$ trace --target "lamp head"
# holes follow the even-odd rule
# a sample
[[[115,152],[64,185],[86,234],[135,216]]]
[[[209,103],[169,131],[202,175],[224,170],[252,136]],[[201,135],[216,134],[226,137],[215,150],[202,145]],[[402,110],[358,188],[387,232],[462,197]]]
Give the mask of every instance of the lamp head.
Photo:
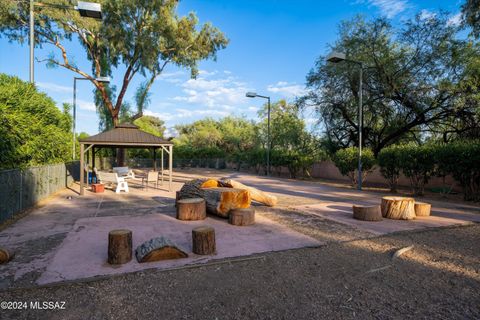
[[[246,97],[253,98],[257,97],[257,94],[254,92],[247,92],[246,95]]]
[[[110,83],[110,77],[98,77],[97,76],[96,81],[103,83],[107,83],[106,84]]]
[[[337,52],[333,51],[335,52],[331,52],[326,58],[326,59],[328,62],[337,63],[346,60],[346,56],[345,53]]]
[[[97,3],[90,2],[78,1],[78,5],[74,8],[77,9],[82,17],[87,17],[97,19],[102,19],[101,4]]]

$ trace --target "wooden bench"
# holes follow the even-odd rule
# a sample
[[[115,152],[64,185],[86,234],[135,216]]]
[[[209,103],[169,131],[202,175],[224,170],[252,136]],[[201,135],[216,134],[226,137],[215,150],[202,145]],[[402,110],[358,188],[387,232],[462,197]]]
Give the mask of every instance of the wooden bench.
[[[124,177],[119,177],[117,173],[114,172],[112,173],[98,171],[97,174],[97,178],[101,183],[106,184],[116,184],[116,191],[114,192],[118,193],[121,191],[129,192],[128,183],[126,182]]]
[[[112,171],[118,174],[118,176],[128,179],[131,178],[135,178],[135,176],[134,172],[127,167],[113,167]]]

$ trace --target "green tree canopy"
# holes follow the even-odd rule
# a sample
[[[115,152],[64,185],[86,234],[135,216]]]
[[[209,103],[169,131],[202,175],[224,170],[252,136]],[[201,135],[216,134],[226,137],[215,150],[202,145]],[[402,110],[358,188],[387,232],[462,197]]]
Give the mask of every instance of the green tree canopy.
[[[163,137],[166,127],[165,129],[164,121],[157,117],[148,115],[146,117],[145,115],[135,120],[134,123],[136,125],[142,130],[144,131],[152,134],[159,137]]]
[[[71,159],[72,141],[71,130],[72,120],[69,113],[68,105],[64,105],[64,112],[60,111],[56,106],[53,100],[43,93],[38,92],[34,85],[22,81],[16,77],[0,74],[0,168],[5,169],[63,162]]]
[[[176,13],[178,0],[99,0],[102,6],[102,21],[81,18],[75,10],[59,9],[59,6],[71,7],[70,1],[62,0],[51,0],[47,6],[37,5],[35,11],[35,33],[37,46],[48,44],[55,47],[60,56],[53,54],[40,59],[51,66],[60,66],[89,79],[94,85],[97,91],[97,104],[100,108],[100,113],[107,113],[112,120],[113,125],[117,124],[122,109],[126,105],[124,100],[127,89],[135,76],[140,75],[144,80],[138,88],[135,97],[139,117],[148,103],[148,97],[150,89],[155,80],[169,63],[189,69],[193,78],[196,76],[198,62],[205,59],[215,58],[218,50],[226,47],[228,41],[222,32],[208,23],[199,26],[197,17],[192,13],[180,18]],[[28,31],[29,1],[4,0],[0,2],[0,32],[12,41],[24,42]],[[92,68],[91,72],[80,69],[73,55],[68,52],[65,42],[72,39],[78,39],[85,51]],[[112,75],[113,70],[124,73],[119,82],[119,88],[96,81],[96,77]]]
[[[466,0],[462,7],[462,11],[464,18],[466,24],[472,28],[472,35],[477,38],[479,38],[480,36],[480,0]]]

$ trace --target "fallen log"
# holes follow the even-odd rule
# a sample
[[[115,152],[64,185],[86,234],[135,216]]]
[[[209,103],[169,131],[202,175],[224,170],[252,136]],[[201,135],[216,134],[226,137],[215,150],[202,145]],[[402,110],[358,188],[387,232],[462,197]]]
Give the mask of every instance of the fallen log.
[[[136,248],[135,253],[137,260],[139,263],[159,261],[162,260],[174,259],[185,258],[189,255],[177,247],[174,243],[167,239],[163,237],[159,237],[148,240]]]
[[[218,181],[220,186],[225,187],[243,189],[248,190],[252,199],[253,200],[266,205],[272,207],[276,205],[278,201],[277,197],[264,192],[253,187],[247,186],[237,181],[230,179],[223,178]]]
[[[415,211],[414,207],[415,201],[413,198],[403,197],[397,197],[387,196],[382,198],[381,204],[382,216],[391,219],[398,219],[405,220],[414,219],[416,215],[415,216]]]
[[[108,264],[123,264],[129,262],[132,258],[132,231],[124,229],[120,229],[118,230],[113,230],[109,232],[108,243]]]

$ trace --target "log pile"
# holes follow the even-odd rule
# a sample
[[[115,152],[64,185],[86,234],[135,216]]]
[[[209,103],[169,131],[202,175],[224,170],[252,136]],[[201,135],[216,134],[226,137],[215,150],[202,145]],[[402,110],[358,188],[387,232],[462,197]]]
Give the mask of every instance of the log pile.
[[[163,260],[184,258],[189,257],[187,253],[180,249],[171,241],[163,237],[159,237],[148,240],[136,248],[135,253],[138,262],[142,263],[147,262],[151,262]]]
[[[416,215],[415,214],[415,201],[413,198],[403,197],[399,197],[387,196],[382,198],[381,206],[382,216],[391,219],[407,220],[414,219]]]

